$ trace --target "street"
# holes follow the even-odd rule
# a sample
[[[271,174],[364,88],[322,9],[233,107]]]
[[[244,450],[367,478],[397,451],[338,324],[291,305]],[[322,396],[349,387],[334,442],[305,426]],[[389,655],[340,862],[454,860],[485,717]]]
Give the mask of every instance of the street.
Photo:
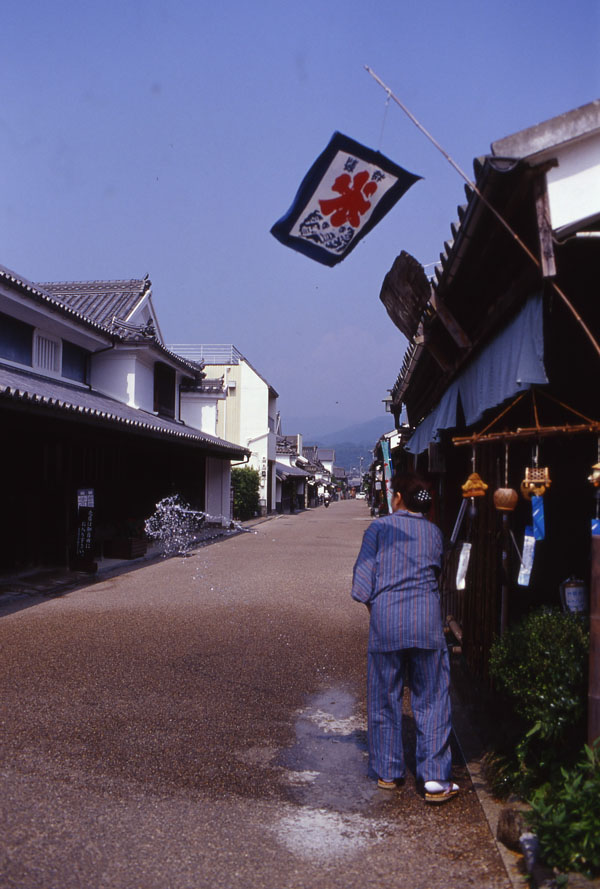
[[[428,808],[416,791],[412,773],[399,793],[382,792],[367,776],[365,698],[367,611],[349,598],[352,568],[370,514],[365,501],[341,501],[324,508],[272,518],[235,537],[77,589],[59,597],[23,602],[22,608],[0,610],[2,673],[2,801],[0,889],[354,889],[360,887],[505,889],[511,885],[457,749],[453,776],[462,793],[446,806]],[[412,717],[406,716],[408,745],[413,734]]]

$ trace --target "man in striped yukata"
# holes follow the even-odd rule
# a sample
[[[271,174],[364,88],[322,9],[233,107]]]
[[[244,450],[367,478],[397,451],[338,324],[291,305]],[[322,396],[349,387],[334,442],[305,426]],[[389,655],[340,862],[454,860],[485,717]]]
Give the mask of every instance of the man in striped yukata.
[[[366,530],[353,573],[352,598],[367,605],[370,615],[367,687],[369,766],[377,776],[379,788],[394,790],[406,776],[402,738],[402,702],[404,682],[409,686],[417,734],[416,750],[417,782],[423,785],[426,803],[443,803],[455,796],[460,788],[451,782],[451,717],[449,695],[449,655],[443,632],[438,584],[443,548],[441,531],[424,517],[431,505],[431,497],[423,481],[415,474],[396,475],[393,480],[392,514],[374,520]]]

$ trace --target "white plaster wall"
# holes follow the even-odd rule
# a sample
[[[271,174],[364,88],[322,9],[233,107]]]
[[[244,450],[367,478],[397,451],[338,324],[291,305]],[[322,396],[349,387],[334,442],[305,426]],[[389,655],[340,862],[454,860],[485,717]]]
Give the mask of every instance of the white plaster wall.
[[[205,403],[202,407],[201,430],[212,435],[216,435],[217,415],[217,402],[215,401],[211,403]]]
[[[268,419],[268,386],[248,364],[241,362],[239,367],[240,373],[240,381],[238,385],[241,389],[242,398],[240,402],[240,423],[241,443],[245,444],[251,440],[267,434],[269,430]],[[255,447],[251,441],[253,451]]]
[[[154,409],[154,361],[150,367],[138,358],[135,360],[135,407],[152,413]],[[175,399],[175,407],[177,412],[177,399]]]
[[[548,170],[547,181],[552,227],[558,229],[600,214],[600,134],[592,138],[560,148],[558,155],[559,166]]]
[[[216,519],[221,518],[223,525],[228,525],[231,520],[230,503],[231,469],[228,461],[212,457],[206,457],[206,486],[205,511],[212,517]]]
[[[260,479],[259,499],[265,501],[267,510],[274,509],[274,498],[271,496],[271,503],[267,502],[269,466],[269,459],[274,459],[276,448],[272,448],[274,457],[270,458],[270,439],[275,436],[269,430],[269,388],[265,381],[248,365],[242,361],[239,366],[240,372],[238,398],[242,395],[239,402],[240,412],[240,443],[251,451],[249,465],[258,470]]]
[[[216,435],[217,413],[217,401],[213,398],[210,399],[198,393],[190,392],[181,392],[180,407],[181,414],[180,419],[190,427],[201,431],[211,435]]]
[[[115,349],[92,356],[91,364],[91,388],[114,398],[125,404],[138,407],[135,401],[135,385],[136,363],[134,357],[129,354],[120,354]]]

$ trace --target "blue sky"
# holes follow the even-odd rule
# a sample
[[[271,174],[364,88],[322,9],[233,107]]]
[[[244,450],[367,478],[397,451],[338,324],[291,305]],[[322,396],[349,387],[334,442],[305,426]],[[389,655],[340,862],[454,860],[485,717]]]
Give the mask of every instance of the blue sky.
[[[12,0],[3,4],[0,212],[0,263],[35,281],[134,278],[149,274],[161,327],[167,342],[234,343],[279,392],[284,429],[288,418],[327,416],[331,428],[376,417],[400,369],[406,342],[391,322],[378,298],[383,277],[402,248],[426,265],[437,260],[465,194],[461,178],[394,104],[386,108],[386,94],[363,69],[369,64],[470,175],[473,157],[488,153],[490,142],[600,97],[600,3],[596,0],[503,0],[487,4],[470,0],[390,0],[306,2],[171,0],[53,0]],[[422,178],[344,262],[332,270],[280,245],[268,231],[288,208],[304,174],[336,129],[378,150]]]

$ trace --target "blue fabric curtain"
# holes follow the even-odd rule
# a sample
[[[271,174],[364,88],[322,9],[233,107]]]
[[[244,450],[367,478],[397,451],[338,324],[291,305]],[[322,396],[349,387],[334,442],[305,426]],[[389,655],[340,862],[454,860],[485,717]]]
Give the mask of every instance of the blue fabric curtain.
[[[519,313],[472,361],[450,386],[434,410],[419,425],[406,446],[407,451],[416,454],[425,450],[430,442],[437,440],[439,430],[456,426],[456,414],[459,395],[468,427],[479,420],[485,411],[534,384],[548,383],[543,360],[543,297],[539,294],[529,298]]]

